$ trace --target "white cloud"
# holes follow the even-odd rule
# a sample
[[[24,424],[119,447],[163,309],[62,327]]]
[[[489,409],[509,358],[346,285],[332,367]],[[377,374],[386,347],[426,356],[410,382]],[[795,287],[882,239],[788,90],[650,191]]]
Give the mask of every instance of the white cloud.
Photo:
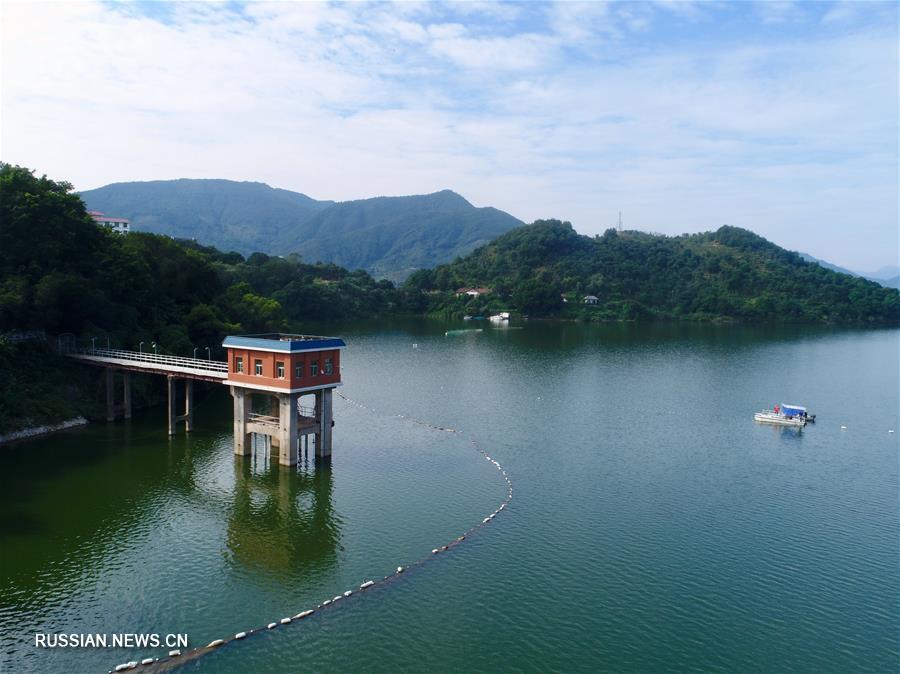
[[[2,4],[0,143],[4,160],[24,164],[85,189],[120,180],[207,177],[259,180],[321,198],[343,199],[455,189],[478,205],[494,205],[525,219],[560,216],[588,234],[603,231],[623,209],[627,225],[674,233],[731,224],[746,226],[789,246],[797,235],[808,252],[844,265],[874,268],[884,263],[884,251],[897,250],[897,31],[871,29],[835,35],[832,20],[827,34],[789,32],[776,41],[715,39],[715,14],[732,11],[724,5],[675,6],[586,3],[474,7],[453,5],[249,4],[242,13],[213,5],[167,5],[170,15],[160,22],[136,8],[88,4]],[[668,39],[700,21],[710,34],[697,41]],[[865,234],[847,243],[848,226]]]

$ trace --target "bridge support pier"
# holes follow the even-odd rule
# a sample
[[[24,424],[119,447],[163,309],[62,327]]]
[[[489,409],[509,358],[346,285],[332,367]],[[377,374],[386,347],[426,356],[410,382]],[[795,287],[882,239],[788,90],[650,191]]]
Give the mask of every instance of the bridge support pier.
[[[233,414],[234,432],[234,454],[241,456],[248,456],[252,454],[252,448],[251,437],[247,430],[247,425],[250,408],[250,400],[244,388],[231,386],[231,394],[233,398],[234,410]]]
[[[276,418],[281,418],[281,403],[280,396],[276,396],[269,397],[269,415]],[[271,449],[280,449],[280,433],[279,433],[268,436]]]
[[[106,417],[108,422],[115,421],[114,383],[114,372],[113,368],[107,367],[105,369],[106,391]]]
[[[277,437],[279,452],[279,464],[283,466],[295,466],[298,460],[299,448],[299,431],[298,406],[299,394],[278,394],[279,412],[279,432]]]
[[[108,366],[105,370],[106,398],[106,418],[108,422],[114,421],[119,410],[122,411],[124,419],[131,419],[132,414],[131,395],[131,387],[130,374],[127,372],[123,372],[123,402],[121,406],[117,405],[115,399],[115,380],[116,370]]]
[[[132,415],[131,381],[130,374],[127,372],[123,372],[123,413],[124,419],[131,419]]]
[[[185,425],[185,431],[190,433],[193,429],[193,380],[189,379],[185,379],[185,400],[184,413],[179,415],[177,412],[177,396],[175,386],[177,378],[172,375],[167,375],[168,402],[168,435],[174,435],[177,423],[184,421]]]
[[[332,451],[332,437],[333,415],[332,403],[333,399],[333,388],[325,388],[316,392],[315,400],[316,412],[315,416],[318,421],[318,426],[315,435],[316,460],[330,462]]]

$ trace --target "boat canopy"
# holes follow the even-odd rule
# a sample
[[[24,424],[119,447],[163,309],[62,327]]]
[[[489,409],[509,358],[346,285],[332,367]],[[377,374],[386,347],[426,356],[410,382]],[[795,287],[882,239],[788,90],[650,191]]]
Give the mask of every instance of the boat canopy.
[[[788,416],[802,415],[806,413],[806,408],[802,406],[782,403],[781,409],[782,413]]]

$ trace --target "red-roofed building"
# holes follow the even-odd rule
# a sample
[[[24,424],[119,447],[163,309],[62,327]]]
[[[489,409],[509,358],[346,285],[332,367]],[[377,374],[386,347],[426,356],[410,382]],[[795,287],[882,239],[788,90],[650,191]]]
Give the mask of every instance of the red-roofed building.
[[[124,234],[128,234],[130,230],[130,220],[126,218],[107,216],[101,212],[97,211],[89,211],[88,214],[94,219],[95,223],[101,226],[106,227],[117,233]]]

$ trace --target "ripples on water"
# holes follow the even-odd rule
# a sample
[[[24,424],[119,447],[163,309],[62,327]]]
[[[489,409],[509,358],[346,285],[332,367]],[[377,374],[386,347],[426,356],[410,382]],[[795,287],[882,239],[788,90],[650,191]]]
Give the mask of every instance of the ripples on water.
[[[737,328],[647,329],[533,324],[520,331],[444,338],[445,326],[419,322],[376,331],[346,331],[345,392],[388,413],[404,413],[461,429],[477,438],[512,473],[517,496],[502,519],[449,554],[331,613],[222,649],[184,668],[208,672],[283,671],[673,671],[896,671],[898,664],[898,445],[898,380],[898,332],[756,331]],[[27,643],[35,631],[186,631],[195,646],[294,613],[413,559],[454,537],[496,507],[506,490],[492,466],[476,458],[464,440],[336,403],[335,462],[329,472],[305,463],[294,474],[271,466],[262,450],[250,462],[232,458],[227,395],[206,399],[195,435],[166,441],[159,411],[127,424],[101,425],[11,447],[2,486],[2,655],[15,671],[102,670],[148,652],[34,650]],[[753,425],[752,411],[781,401],[807,403],[821,421],[799,433]]]

